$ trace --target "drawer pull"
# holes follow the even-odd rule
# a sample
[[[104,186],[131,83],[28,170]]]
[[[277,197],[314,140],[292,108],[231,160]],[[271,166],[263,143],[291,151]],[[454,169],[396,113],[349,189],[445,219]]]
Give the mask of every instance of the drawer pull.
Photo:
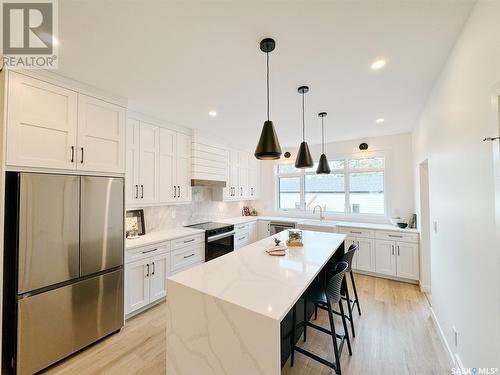
[[[194,256],[196,254],[192,253],[194,254],[187,255],[182,258],[186,259]]]
[[[398,238],[403,238],[403,236],[401,235],[388,235],[389,237]]]
[[[146,278],[149,277],[150,267],[150,265],[149,264],[145,265],[147,266],[147,271]]]
[[[240,241],[244,239],[245,239],[245,237],[241,237],[237,239],[239,240],[237,241]]]
[[[144,254],[152,252],[159,250],[155,248],[155,249],[144,251],[141,253]]]
[[[362,234],[362,232],[354,231],[350,231],[350,233],[355,234]]]
[[[183,242],[186,243],[192,242],[196,239],[192,238],[194,239],[186,240]]]

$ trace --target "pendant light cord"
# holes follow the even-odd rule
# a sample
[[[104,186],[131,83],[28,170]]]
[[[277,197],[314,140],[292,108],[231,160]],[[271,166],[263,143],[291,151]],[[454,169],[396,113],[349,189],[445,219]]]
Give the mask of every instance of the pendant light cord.
[[[324,117],[321,117],[322,127],[322,154],[324,154]]]
[[[269,73],[269,54],[270,53],[266,52],[267,68],[267,86],[266,84],[267,92],[267,119],[269,122],[270,114],[270,106],[269,101],[270,103],[270,97]]]
[[[302,94],[302,109],[303,115],[302,113],[303,130],[303,142],[305,142],[305,102],[304,91]]]

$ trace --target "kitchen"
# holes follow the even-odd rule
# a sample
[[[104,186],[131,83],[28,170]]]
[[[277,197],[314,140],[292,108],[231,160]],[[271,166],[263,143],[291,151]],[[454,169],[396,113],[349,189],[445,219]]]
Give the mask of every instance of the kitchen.
[[[496,240],[497,220],[498,114],[500,50],[495,43],[500,17],[498,2],[476,1],[321,3],[267,2],[265,15],[257,4],[204,2],[107,3],[49,0],[57,22],[51,45],[58,58],[58,69],[24,69],[6,64],[0,72],[0,112],[2,116],[1,188],[2,278],[2,374],[56,373],[273,374],[445,373],[500,366],[500,258]],[[95,29],[82,34],[92,18]],[[483,340],[483,350],[472,343]]]

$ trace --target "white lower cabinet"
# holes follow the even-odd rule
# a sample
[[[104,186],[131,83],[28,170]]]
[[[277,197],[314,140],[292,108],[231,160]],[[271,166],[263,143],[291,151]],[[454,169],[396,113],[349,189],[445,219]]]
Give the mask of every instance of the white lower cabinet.
[[[412,243],[396,242],[397,250],[397,258],[396,263],[397,275],[400,277],[415,280],[419,280],[419,261],[418,244]]]
[[[250,244],[259,240],[259,237],[257,221],[253,221],[255,222],[250,222],[234,225],[235,234],[234,237],[234,246],[235,250]]]
[[[170,268],[169,265],[169,243],[154,248],[148,247],[137,249],[126,255],[125,274],[125,314],[127,315],[144,307],[166,296],[166,279],[169,275]]]
[[[378,240],[376,242],[376,263],[375,272],[379,273],[392,276],[396,276],[396,268],[395,245],[395,241]]]
[[[270,221],[264,220],[259,220],[257,225],[258,227],[257,232],[258,230],[258,239],[260,240],[270,236]]]

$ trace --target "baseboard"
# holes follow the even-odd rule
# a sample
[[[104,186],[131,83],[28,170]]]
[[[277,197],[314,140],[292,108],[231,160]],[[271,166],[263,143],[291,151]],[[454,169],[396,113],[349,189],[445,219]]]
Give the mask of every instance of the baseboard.
[[[431,291],[431,286],[429,285],[420,284],[420,290],[424,293],[430,293]]]
[[[447,341],[443,331],[435,314],[434,310],[431,306],[430,309],[432,320],[438,332],[438,335],[447,355],[448,359],[449,362],[451,367],[458,367],[456,361],[458,357],[456,358],[451,349]],[[461,368],[464,366],[459,366]],[[460,360],[460,365],[461,365],[461,361]]]
[[[353,269],[352,271],[355,273],[370,276],[387,279],[397,281],[413,284],[417,284],[418,286],[418,280],[414,280],[403,278],[402,278],[395,276],[386,275],[378,273],[367,271]]]
[[[125,315],[125,321],[129,320],[129,319],[134,317],[140,314],[145,311],[150,309],[155,306],[165,301],[166,299],[166,297],[164,297],[160,299],[135,311],[134,311],[129,314]]]

